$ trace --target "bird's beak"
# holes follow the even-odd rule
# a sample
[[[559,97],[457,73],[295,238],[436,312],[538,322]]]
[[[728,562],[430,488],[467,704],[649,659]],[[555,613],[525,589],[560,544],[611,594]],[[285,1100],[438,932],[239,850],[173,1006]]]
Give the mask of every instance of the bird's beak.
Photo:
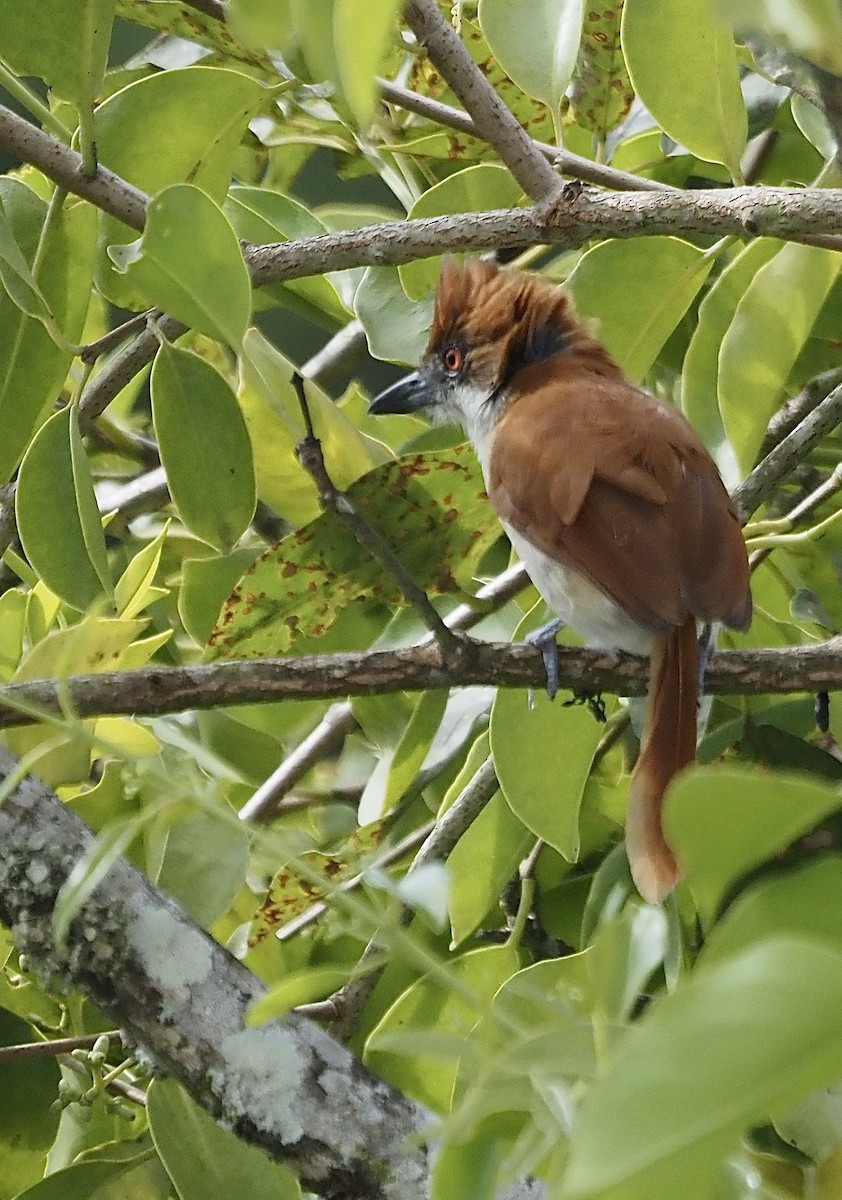
[[[375,397],[370,406],[369,413],[376,415],[389,414],[406,414],[413,413],[433,403],[435,398],[429,383],[416,371],[398,381]]]

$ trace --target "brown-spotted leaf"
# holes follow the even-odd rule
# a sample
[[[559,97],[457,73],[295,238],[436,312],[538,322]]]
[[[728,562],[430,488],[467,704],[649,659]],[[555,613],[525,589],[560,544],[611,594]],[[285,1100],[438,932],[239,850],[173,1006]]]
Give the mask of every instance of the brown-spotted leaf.
[[[601,141],[627,116],[634,99],[634,91],[626,67],[620,40],[620,27],[624,0],[602,0],[585,5],[581,41],[578,58],[572,81],[570,115],[578,125],[592,133]]]
[[[351,603],[392,607],[403,602],[395,585],[332,512],[325,514],[284,538],[254,562],[229,597],[209,641],[207,658],[272,656],[288,651],[298,638],[324,635]],[[467,588],[484,553],[499,535],[499,526],[486,497],[480,469],[472,452],[464,445],[441,452],[415,454],[379,467],[352,485],[348,493],[356,507],[385,537],[415,581],[431,595]]]
[[[306,866],[307,874],[296,870],[294,863],[280,869],[270,883],[266,896],[256,911],[249,927],[248,946],[254,948],[269,935],[299,916],[312,906],[325,900],[335,888],[360,871],[363,862],[382,844],[389,825],[389,820],[378,820],[358,829],[345,841],[340,854],[332,855],[309,851],[301,857],[302,866]]]

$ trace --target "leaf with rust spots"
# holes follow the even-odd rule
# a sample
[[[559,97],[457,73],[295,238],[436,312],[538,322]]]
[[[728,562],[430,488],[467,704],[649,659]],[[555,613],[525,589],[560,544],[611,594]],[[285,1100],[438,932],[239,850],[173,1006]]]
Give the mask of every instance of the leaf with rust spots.
[[[343,844],[338,854],[332,855],[310,852],[303,855],[300,861],[308,867],[307,878],[287,865],[279,871],[271,882],[266,896],[255,912],[248,932],[248,945],[252,949],[270,934],[300,915],[313,905],[324,900],[336,886],[359,872],[372,853],[382,844],[390,823],[387,818],[367,824],[356,830]],[[322,878],[321,882],[309,876],[311,872]]]
[[[333,513],[325,513],[302,531],[288,535],[256,560],[224,605],[206,652],[206,658],[273,656],[293,649],[300,639],[324,636],[351,605],[374,619],[384,606],[391,609],[404,603],[397,587]],[[469,588],[484,554],[499,535],[499,526],[485,495],[480,469],[473,454],[461,446],[447,451],[413,455],[377,468],[351,486],[348,493],[356,507],[381,532],[416,582],[433,596]]]
[[[601,141],[626,118],[634,99],[634,91],[626,67],[620,40],[620,27],[624,0],[606,0],[598,3],[586,4],[583,19],[582,39],[572,82],[569,115],[580,127],[592,133]]]

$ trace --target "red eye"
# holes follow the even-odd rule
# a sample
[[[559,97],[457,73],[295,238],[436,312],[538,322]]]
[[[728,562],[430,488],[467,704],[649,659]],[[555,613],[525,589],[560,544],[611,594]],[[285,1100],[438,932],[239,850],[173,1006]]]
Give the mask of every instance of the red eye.
[[[448,373],[455,374],[461,370],[464,362],[464,353],[458,346],[449,346],[444,351],[442,357],[443,364]]]

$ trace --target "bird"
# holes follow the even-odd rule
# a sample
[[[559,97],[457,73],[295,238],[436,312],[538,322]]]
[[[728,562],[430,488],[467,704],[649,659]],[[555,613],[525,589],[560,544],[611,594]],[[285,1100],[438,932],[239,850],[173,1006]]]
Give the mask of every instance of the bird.
[[[539,274],[500,266],[490,259],[467,258],[461,263],[445,260],[437,287],[429,342],[418,369],[378,395],[369,406],[373,414],[418,412],[435,422],[462,424],[481,464],[488,496],[512,545],[548,607],[591,646],[649,656],[649,682],[640,751],[630,780],[625,839],[632,878],[643,899],[654,904],[663,901],[682,877],[682,868],[662,829],[663,795],[676,774],[696,760],[698,690],[704,661],[699,627],[723,625],[745,632],[753,616],[749,568],[738,516],[713,459],[688,420],[671,404],[634,385],[597,336],[593,323],[578,318],[570,291]]]

